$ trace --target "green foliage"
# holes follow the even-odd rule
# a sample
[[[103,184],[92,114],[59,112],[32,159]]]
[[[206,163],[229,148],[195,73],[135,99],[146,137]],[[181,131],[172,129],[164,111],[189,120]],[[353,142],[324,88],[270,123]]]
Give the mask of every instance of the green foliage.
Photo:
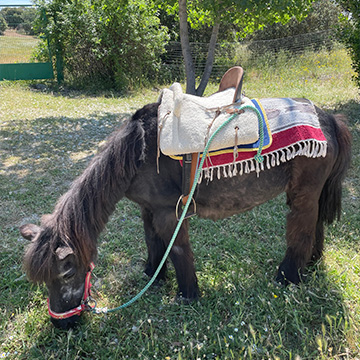
[[[21,7],[17,8],[5,8],[0,11],[0,18],[3,17],[8,27],[27,34],[30,35],[35,35],[33,27],[36,17],[38,11],[34,8],[26,8]],[[1,24],[0,26],[0,35],[1,33]]]
[[[22,23],[18,26],[18,30],[23,31],[28,35],[35,35],[34,25],[37,15],[37,10],[34,8],[25,8],[23,12],[21,16],[22,16]]]
[[[157,8],[151,2],[144,0],[114,1],[116,0],[74,1],[64,2],[60,0],[55,0],[50,3],[43,4],[47,15],[39,24],[49,39],[52,54],[61,56],[64,60],[66,80],[74,85],[81,86],[92,84],[98,86],[110,86],[119,89],[127,89],[147,84],[156,81],[159,74],[160,65],[159,56],[163,51],[168,38],[166,27],[161,26],[157,13]]]
[[[0,12],[0,35],[3,35],[5,31],[7,28],[7,24],[4,18]]]
[[[300,20],[294,16],[286,24],[276,23],[268,25],[257,31],[249,37],[252,40],[265,40],[289,37],[290,36],[310,33],[333,29],[334,30],[338,23],[340,10],[338,5],[331,0],[318,0],[312,4],[311,9],[307,17]]]
[[[323,48],[331,49],[335,44],[335,37],[330,38],[329,33],[330,29],[334,31],[339,22],[339,14],[341,10],[338,5],[331,0],[319,0],[313,3],[308,15],[305,19],[301,19],[301,21],[294,16],[285,24],[279,23],[269,24],[249,35],[246,39],[252,41],[249,47],[249,49],[256,53],[272,52],[277,53],[283,50],[295,52],[301,52],[307,49],[316,50]],[[274,42],[273,39],[281,39],[281,41]],[[268,40],[266,41],[258,41],[260,40]]]
[[[348,49],[352,59],[352,63],[353,67],[357,73],[355,76],[355,80],[360,88],[360,4],[358,0],[341,0],[340,3],[342,5],[345,12],[344,16],[342,16],[342,26],[340,27],[339,34],[340,40],[345,44]]]
[[[1,12],[7,23],[10,28],[16,29],[18,25],[22,23],[23,21],[22,17],[23,9],[19,8],[5,8],[1,10]]]
[[[233,41],[235,36],[240,37],[245,37],[257,30],[274,23],[279,24],[285,24],[289,21],[295,21],[299,22],[307,16],[314,0],[293,0],[291,3],[280,0],[269,2],[254,0],[239,1],[235,2],[230,0],[223,1],[211,0],[202,1],[187,1],[188,15],[188,21],[190,25],[190,41],[206,41],[210,38],[212,25],[217,22],[221,22],[221,31],[218,38],[228,41]],[[174,17],[174,21],[178,21],[178,0],[169,0],[167,1],[159,1],[159,5],[170,15]],[[327,0],[321,0],[326,2]]]

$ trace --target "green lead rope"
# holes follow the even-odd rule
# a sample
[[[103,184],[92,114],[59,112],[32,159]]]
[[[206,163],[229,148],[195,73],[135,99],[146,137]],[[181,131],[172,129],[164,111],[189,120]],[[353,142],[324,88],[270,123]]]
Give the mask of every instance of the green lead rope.
[[[207,142],[197,171],[195,177],[193,185],[190,191],[188,199],[185,205],[180,218],[164,255],[157,269],[152,277],[143,289],[136,295],[127,302],[117,307],[111,309],[105,308],[97,308],[96,306],[89,311],[99,314],[102,313],[110,313],[118,311],[129,306],[139,299],[149,288],[154,282],[162,268],[170,252],[186,215],[194,194],[202,169],[208,153],[211,142],[221,129],[230,123],[238,114],[233,114],[222,124],[214,132]],[[248,109],[254,111],[258,117],[259,127],[259,145],[257,153],[253,158],[260,163],[263,162],[263,156],[261,155],[264,139],[264,132],[262,124],[262,117],[257,108],[247,105],[239,108],[243,110]]]

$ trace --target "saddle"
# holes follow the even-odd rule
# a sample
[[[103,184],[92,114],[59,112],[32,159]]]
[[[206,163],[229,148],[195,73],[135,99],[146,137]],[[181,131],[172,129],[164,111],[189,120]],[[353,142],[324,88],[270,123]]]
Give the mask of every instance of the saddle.
[[[235,106],[250,105],[250,101],[241,94],[244,72],[241,67],[237,66],[228,70],[223,76],[220,82],[219,89],[216,93],[206,98],[183,94],[181,85],[177,83],[173,84],[169,89],[164,89],[160,98],[159,114],[158,146],[165,155],[182,155],[183,162],[182,203],[185,204],[194,180],[199,154],[203,150],[206,140],[211,136],[211,131],[215,131],[216,127],[223,123],[224,119],[229,117]],[[252,119],[242,115],[240,123],[236,124],[220,135],[218,141],[213,141],[211,151],[229,146],[234,146],[234,137],[236,141],[235,147],[239,138],[242,144],[250,144],[258,139],[259,129],[256,117],[251,113]],[[233,128],[237,129],[235,138]],[[247,128],[249,123],[252,129]]]
[[[191,154],[184,154],[183,157],[182,185],[182,202],[184,207],[188,199],[189,194],[194,182],[196,171],[197,166],[199,161],[199,153],[193,153]],[[239,66],[235,66],[226,71],[221,80],[219,86],[218,92],[224,91],[230,88],[235,88],[235,90],[233,98],[232,103],[236,103],[241,101],[242,95],[242,86],[243,82],[244,72],[243,68]],[[196,213],[196,208],[194,208],[192,212]]]

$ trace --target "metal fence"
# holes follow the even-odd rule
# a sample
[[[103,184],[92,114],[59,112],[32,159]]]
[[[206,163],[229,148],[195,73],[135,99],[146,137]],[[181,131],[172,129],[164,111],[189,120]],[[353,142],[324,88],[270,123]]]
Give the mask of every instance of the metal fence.
[[[297,35],[289,37],[277,39],[252,41],[246,41],[216,44],[215,57],[212,74],[212,78],[215,80],[219,79],[228,68],[234,65],[243,65],[244,62],[255,61],[255,62],[266,54],[268,59],[276,59],[279,54],[286,53],[289,57],[296,56],[306,51],[317,51],[324,48],[329,50],[338,44],[333,40],[332,31],[319,31],[319,32]],[[180,42],[170,42],[167,46],[167,50],[163,57],[163,63],[175,80],[181,80],[185,78],[185,73]],[[196,76],[201,76],[205,68],[208,45],[207,43],[191,43],[191,49],[195,65]]]

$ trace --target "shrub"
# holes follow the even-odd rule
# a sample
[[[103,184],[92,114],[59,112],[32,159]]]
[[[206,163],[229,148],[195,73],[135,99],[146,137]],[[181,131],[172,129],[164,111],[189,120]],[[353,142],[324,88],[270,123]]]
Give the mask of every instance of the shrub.
[[[161,27],[157,14],[157,8],[145,0],[118,1],[114,0],[85,0],[80,2],[55,0],[46,5],[47,18],[41,20],[41,27],[50,39],[51,54],[56,54],[64,59],[66,80],[77,86],[85,86],[94,85],[104,87],[114,87],[121,90],[136,87],[156,81],[160,66],[159,55],[163,52],[168,37],[166,28]]]
[[[353,68],[356,72],[355,79],[360,88],[360,4],[358,0],[341,0],[340,2],[344,9],[344,12],[342,16],[342,25],[338,33],[340,39],[346,46],[349,51],[352,61]]]

